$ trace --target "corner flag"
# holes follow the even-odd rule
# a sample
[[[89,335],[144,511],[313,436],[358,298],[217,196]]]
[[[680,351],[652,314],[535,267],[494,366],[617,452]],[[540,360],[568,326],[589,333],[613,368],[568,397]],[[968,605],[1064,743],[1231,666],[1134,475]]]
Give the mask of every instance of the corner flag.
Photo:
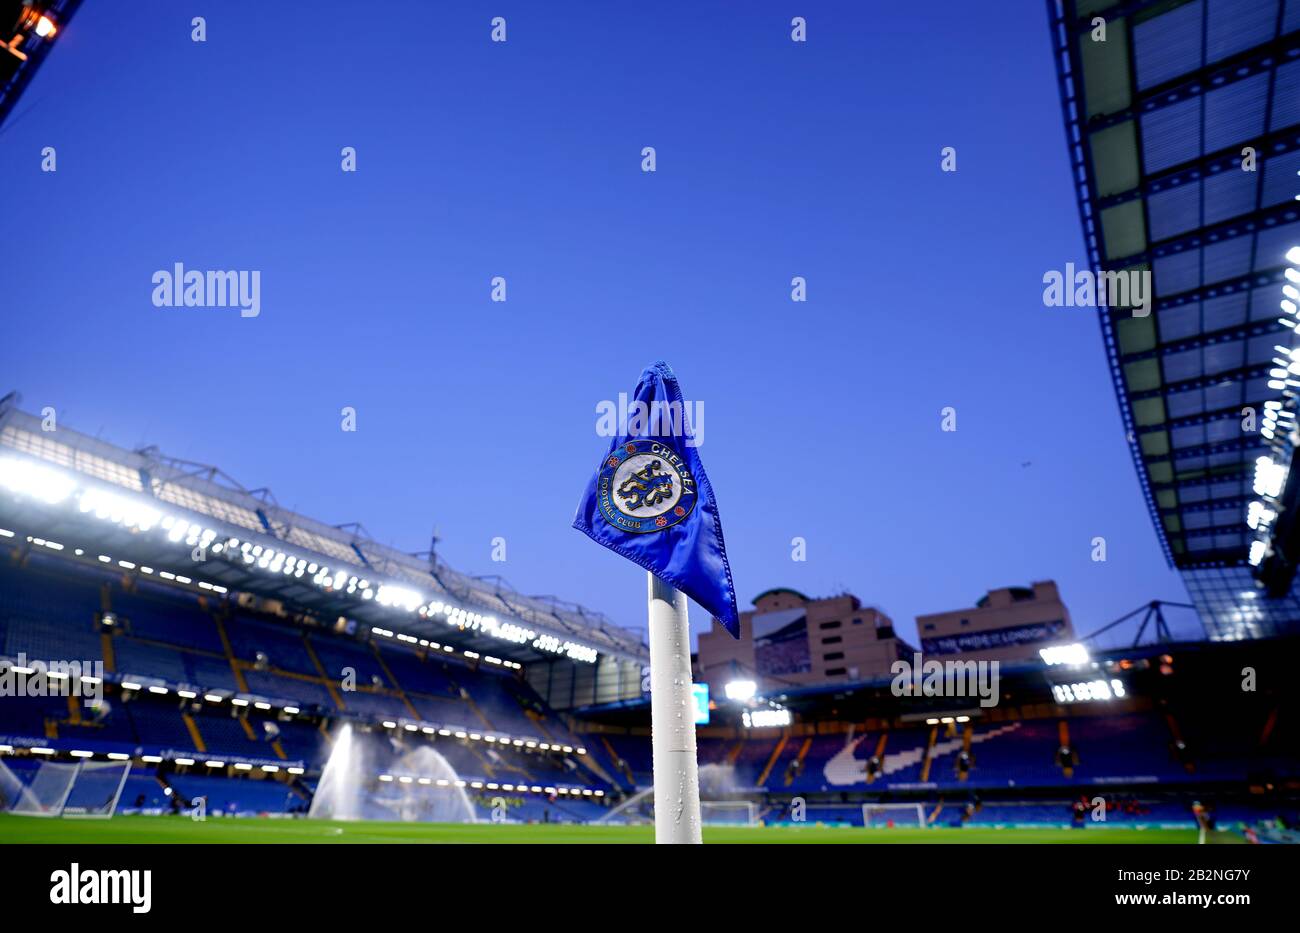
[[[680,386],[669,365],[659,360],[645,369],[635,390],[626,427],[614,441],[587,487],[572,524],[597,542],[631,560],[691,598],[724,624],[734,637],[739,637],[739,616],[716,500],[696,448],[692,445]]]

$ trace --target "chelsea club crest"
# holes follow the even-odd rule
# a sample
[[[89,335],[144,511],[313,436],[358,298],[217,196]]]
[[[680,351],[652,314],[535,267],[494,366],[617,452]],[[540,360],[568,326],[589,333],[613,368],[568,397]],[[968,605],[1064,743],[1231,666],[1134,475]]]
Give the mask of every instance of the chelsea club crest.
[[[661,531],[683,521],[693,510],[697,496],[696,484],[684,460],[666,444],[656,440],[628,440],[612,451],[600,469],[597,486],[599,508],[606,520],[617,528],[630,533],[645,533]]]

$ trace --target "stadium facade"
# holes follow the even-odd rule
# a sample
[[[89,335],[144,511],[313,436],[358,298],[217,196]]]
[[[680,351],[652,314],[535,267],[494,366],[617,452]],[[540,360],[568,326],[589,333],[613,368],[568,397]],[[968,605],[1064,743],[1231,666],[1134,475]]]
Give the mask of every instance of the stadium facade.
[[[1209,638],[1221,640],[1271,636],[1300,627],[1300,600],[1292,589],[1297,559],[1295,510],[1300,483],[1291,479],[1295,414],[1296,305],[1288,299],[1300,234],[1300,4],[1292,0],[1049,0],[1048,8],[1072,172],[1089,258],[1096,271],[1147,275],[1154,295],[1149,307],[1118,304],[1100,309],[1101,325],[1114,386],[1137,474],[1166,559],[1181,572]]]
[[[848,683],[887,673],[894,660],[911,655],[913,649],[896,636],[891,619],[877,608],[864,606],[850,593],[816,600],[789,588],[774,588],[753,599],[754,610],[742,611],[737,639],[715,620],[708,631],[700,634],[695,669],[695,681],[708,684],[713,695],[724,695],[728,682],[751,681],[760,692],[785,687],[835,682]]]
[[[912,661],[917,649],[897,634],[893,621],[880,609],[865,605],[852,593],[813,599],[794,589],[775,587],[756,596],[751,610],[742,612],[739,638],[734,638],[715,619],[708,632],[701,633],[694,671],[696,682],[707,683],[713,696],[725,695],[730,682],[752,682],[757,692],[780,692],[784,688],[857,683],[890,674],[896,661]],[[1004,587],[988,591],[973,607],[921,615],[916,620],[921,654],[927,657],[980,661],[1019,662],[1036,660],[1044,647],[1073,643],[1076,638],[1070,615],[1053,581],[1041,581],[1026,587]]]
[[[1026,587],[1006,587],[990,590],[974,607],[919,616],[916,621],[923,654],[933,657],[955,655],[967,660],[1011,662],[1036,659],[1042,648],[1050,645],[1075,642],[1075,635],[1069,612],[1054,581],[1040,581]]]

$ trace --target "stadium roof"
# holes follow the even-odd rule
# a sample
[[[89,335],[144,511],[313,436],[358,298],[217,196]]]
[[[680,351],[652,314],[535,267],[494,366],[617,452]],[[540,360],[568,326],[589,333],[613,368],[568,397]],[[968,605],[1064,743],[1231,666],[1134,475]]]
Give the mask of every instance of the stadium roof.
[[[1272,450],[1263,432],[1243,429],[1243,408],[1253,408],[1258,418],[1281,393],[1270,382],[1278,343],[1290,348],[1294,337],[1279,324],[1286,250],[1300,242],[1297,171],[1300,167],[1300,2],[1293,0],[1152,0],[1116,3],[1103,0],[1048,0],[1072,168],[1090,261],[1095,269],[1150,272],[1154,291],[1150,315],[1138,316],[1129,308],[1101,308],[1101,323],[1116,394],[1144,493],[1168,561],[1182,569],[1245,565],[1255,536],[1247,524],[1256,460]],[[1249,148],[1258,160],[1252,171],[1242,169]],[[1105,41],[1095,39],[1097,17],[1105,21]]]
[[[409,636],[445,640],[454,632],[457,645],[522,663],[566,657],[589,662],[597,652],[646,664],[649,652],[636,632],[617,626],[602,614],[550,596],[524,596],[497,578],[482,578],[460,573],[432,554],[412,555],[376,542],[358,524],[334,526],[282,508],[268,489],[249,490],[215,467],[169,457],[152,447],[129,451],[61,426],[55,431],[43,431],[41,419],[17,409],[15,394],[0,399],[0,468],[7,457],[40,461],[99,490],[107,489],[118,512],[123,502],[138,503],[162,514],[185,517],[194,536],[205,535],[209,552],[200,566],[190,563],[188,552],[180,555],[194,576],[223,589],[246,591],[328,616],[342,616]],[[131,557],[130,563],[176,564],[177,543],[189,535],[146,534],[130,521],[94,522],[75,508],[54,512],[37,497],[4,497],[12,476],[0,469],[0,510],[29,520],[35,533],[54,538],[59,534],[98,535],[86,545],[115,546],[112,557]],[[257,560],[249,549],[281,555],[279,562]],[[82,497],[81,512],[94,511]]]
[[[60,32],[65,28],[82,0],[0,0],[0,126],[4,123],[47,55]]]

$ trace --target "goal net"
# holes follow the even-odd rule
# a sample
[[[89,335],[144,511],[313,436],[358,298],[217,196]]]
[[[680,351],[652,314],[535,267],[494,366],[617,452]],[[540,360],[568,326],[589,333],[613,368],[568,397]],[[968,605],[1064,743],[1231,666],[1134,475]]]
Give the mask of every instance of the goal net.
[[[862,804],[863,826],[871,828],[889,827],[926,828],[927,824],[922,803],[892,803],[888,804]]]
[[[26,774],[18,774],[0,762],[0,789],[8,812],[18,815],[42,817],[74,817],[107,818],[112,816],[131,766],[126,762],[80,762],[70,763],[43,761]]]
[[[758,823],[758,805],[751,801],[701,801],[701,820],[704,825],[729,825],[733,826],[740,825],[752,826]]]
[[[82,762],[69,794],[64,803],[61,815],[66,818],[90,818],[107,819],[113,816],[130,771],[130,762],[87,762]]]
[[[704,825],[721,826],[750,826],[758,824],[759,808],[756,802],[743,800],[702,800],[700,804],[701,810],[701,820]],[[600,823],[623,824],[654,824],[654,801],[653,788],[648,788],[636,794],[594,822]]]

